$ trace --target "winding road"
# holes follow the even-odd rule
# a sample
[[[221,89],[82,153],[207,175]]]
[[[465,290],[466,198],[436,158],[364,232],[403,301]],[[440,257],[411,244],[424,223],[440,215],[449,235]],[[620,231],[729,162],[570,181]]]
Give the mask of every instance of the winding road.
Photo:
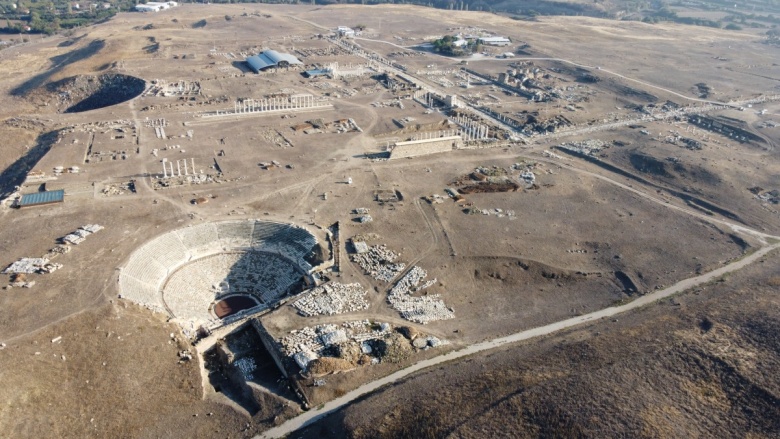
[[[624,305],[602,309],[591,313],[523,331],[476,344],[429,359],[421,361],[407,368],[362,386],[317,408],[304,413],[255,437],[256,439],[279,438],[305,427],[342,408],[361,397],[393,383],[414,373],[434,366],[513,343],[551,334],[580,325],[625,313],[654,303],[663,299],[714,280],[727,273],[738,270],[763,257],[770,252],[780,248],[780,242],[777,242],[720,268],[696,277],[685,279],[667,288],[650,293]]]
[[[730,228],[736,232],[752,235],[765,245],[761,248],[708,273],[682,280],[671,286],[645,295],[623,305],[605,308],[594,312],[475,344],[432,358],[421,361],[387,376],[361,386],[317,408],[306,412],[256,436],[255,439],[278,438],[310,425],[350,404],[357,399],[420,371],[451,361],[459,359],[506,345],[556,333],[570,328],[623,314],[652,304],[658,301],[710,282],[726,274],[740,269],[764,257],[770,252],[780,249],[780,237],[758,231],[720,219],[709,217],[682,207],[674,205],[628,185],[598,174],[557,161],[542,159],[542,161],[553,162],[577,172],[581,172],[608,182],[658,204],[693,216],[706,221]],[[597,69],[602,72],[683,98],[689,101],[721,106],[734,106],[739,104],[712,101],[688,97],[676,92],[616,73],[611,71],[558,58],[515,58],[519,60],[537,60],[556,61],[591,69]],[[416,208],[420,210],[433,236],[435,246],[438,240],[436,231],[421,206],[417,203]],[[405,47],[381,40],[368,40],[388,44],[401,48]],[[308,21],[300,20],[322,29],[324,27]],[[779,99],[776,95],[769,99]]]

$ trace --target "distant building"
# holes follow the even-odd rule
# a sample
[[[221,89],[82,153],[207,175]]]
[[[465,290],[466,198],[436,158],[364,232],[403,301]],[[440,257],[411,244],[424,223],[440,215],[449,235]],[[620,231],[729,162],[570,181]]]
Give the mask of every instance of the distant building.
[[[289,54],[278,52],[274,50],[268,50],[260,53],[260,54],[247,58],[246,62],[255,73],[271,68],[283,67],[288,67],[292,65],[303,65],[303,63],[294,56]]]
[[[143,4],[139,4],[134,7],[134,11],[141,12],[157,12],[161,10],[161,7],[157,6],[158,5]]]
[[[507,46],[511,44],[511,40],[506,37],[482,37],[478,39],[482,44],[492,46]]]
[[[148,2],[145,4],[139,4],[134,7],[135,10],[139,12],[156,12],[178,6],[178,3],[175,1],[170,1],[168,2]]]
[[[457,47],[462,47],[467,45],[468,43],[468,41],[466,39],[460,38],[452,42],[453,45]]]
[[[356,34],[356,31],[351,28],[344,26],[340,26],[337,28],[337,32],[341,37],[354,38]]]
[[[304,76],[308,78],[313,78],[321,76],[327,76],[331,73],[329,70],[325,69],[311,69],[313,70],[308,70],[304,72]]]

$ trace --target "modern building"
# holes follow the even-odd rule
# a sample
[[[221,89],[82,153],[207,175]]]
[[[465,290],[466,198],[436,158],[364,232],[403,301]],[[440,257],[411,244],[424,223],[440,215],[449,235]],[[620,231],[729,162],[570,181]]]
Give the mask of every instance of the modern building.
[[[344,26],[339,26],[337,29],[338,34],[342,37],[353,38],[356,36],[356,31],[351,28]]]
[[[148,2],[145,4],[139,4],[134,7],[135,10],[139,12],[156,12],[178,6],[178,3],[174,1],[168,2]]]
[[[511,44],[511,40],[506,37],[480,37],[479,40],[482,44],[492,46],[507,46]]]
[[[289,54],[278,52],[274,50],[266,50],[257,55],[247,58],[246,62],[255,73],[271,68],[283,67],[288,67],[292,65],[303,65],[303,63],[294,56]]]
[[[135,11],[142,12],[157,12],[163,9],[162,7],[158,5],[144,4],[139,4],[134,7]]]

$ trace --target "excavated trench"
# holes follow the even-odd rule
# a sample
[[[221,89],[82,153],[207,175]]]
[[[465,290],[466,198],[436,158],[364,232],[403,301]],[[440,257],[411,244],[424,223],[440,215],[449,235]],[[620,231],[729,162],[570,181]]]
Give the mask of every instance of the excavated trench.
[[[48,91],[57,95],[58,101],[58,108],[66,108],[61,112],[68,113],[76,113],[103,108],[125,102],[138,96],[144,91],[146,84],[143,79],[123,74],[108,73],[96,76],[86,75],[78,75],[60,80],[47,85]]]

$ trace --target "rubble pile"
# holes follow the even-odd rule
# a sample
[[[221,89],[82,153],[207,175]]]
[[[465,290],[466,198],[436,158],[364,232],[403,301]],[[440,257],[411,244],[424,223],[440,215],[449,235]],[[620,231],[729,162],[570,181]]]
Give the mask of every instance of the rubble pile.
[[[35,285],[36,281],[28,281],[26,274],[22,273],[16,273],[11,276],[11,281],[10,288],[19,288],[21,287],[26,288],[30,288]]]
[[[371,246],[367,252],[351,255],[352,261],[356,263],[368,274],[375,279],[386,282],[390,282],[399,273],[407,266],[403,263],[392,263],[397,259],[399,255],[391,250],[387,249],[385,245],[379,245],[375,246]]]
[[[605,142],[598,140],[586,140],[579,142],[573,142],[561,144],[559,147],[582,154],[587,155],[592,155],[596,154],[609,147]]]
[[[780,204],[780,190],[776,189],[772,190],[767,190],[759,186],[755,186],[748,189],[755,197],[758,200],[762,202],[774,204]]]
[[[299,330],[291,331],[289,335],[279,340],[284,354],[292,358],[305,371],[310,362],[325,355],[326,349],[349,343],[356,343],[360,345],[365,342],[381,338],[392,330],[392,326],[386,323],[374,324],[367,320],[346,322],[340,325],[330,324],[319,325],[312,327],[305,327]]]
[[[214,183],[218,184],[235,181],[240,181],[244,177],[238,177],[231,179],[224,178],[221,173],[218,172],[214,174],[207,174],[203,173],[199,174],[193,174],[185,176],[174,176],[167,178],[159,178],[153,180],[153,189],[158,190],[177,187],[187,185],[196,185]]]
[[[257,366],[254,358],[250,356],[240,358],[233,363],[241,372],[246,380],[254,380],[254,374],[257,368]]]
[[[88,224],[65,236],[60,239],[63,243],[77,245],[86,240],[88,236],[99,231],[104,227],[96,224]]]
[[[365,298],[366,293],[359,283],[345,284],[334,282],[314,288],[309,294],[293,303],[293,306],[298,310],[300,314],[307,317],[319,315],[331,315],[367,309],[369,305]]]
[[[2,273],[14,275],[14,279],[10,287],[16,287],[20,286],[29,288],[35,285],[35,281],[27,281],[26,277],[18,275],[34,274],[46,274],[54,272],[63,267],[62,264],[51,262],[52,259],[62,254],[70,253],[72,247],[66,244],[77,244],[84,241],[87,236],[103,229],[103,226],[95,224],[89,224],[82,227],[60,239],[62,243],[49,250],[45,255],[39,258],[22,258],[9,265]]]
[[[265,142],[270,143],[277,147],[282,149],[286,148],[293,147],[293,144],[282,134],[278,131],[274,129],[264,129],[259,131],[259,135]]]
[[[3,274],[29,274],[55,271],[56,269],[61,267],[61,264],[50,264],[48,259],[44,258],[21,258],[8,266],[3,272]],[[57,267],[52,270],[45,267],[57,265]]]
[[[676,132],[674,132],[670,135],[665,137],[665,142],[671,144],[680,146],[693,151],[697,151],[702,149],[704,147],[700,141],[694,139],[681,136]]]
[[[536,177],[534,173],[532,171],[526,170],[521,173],[520,178],[523,181],[528,185],[533,185],[535,182]]]
[[[414,266],[401,278],[391,290],[388,296],[388,301],[394,309],[400,312],[402,317],[407,320],[423,324],[433,321],[450,319],[454,318],[454,312],[445,305],[438,295],[432,295],[420,297],[415,297],[411,294],[419,292],[435,284],[436,279],[429,281],[418,287],[418,284],[427,276],[427,272],[418,266]]]
[[[279,340],[283,354],[289,357],[304,371],[316,377],[331,373],[351,370],[357,367],[382,362],[399,362],[405,360],[418,349],[426,349],[443,345],[447,343],[435,337],[425,336],[408,327],[395,328],[388,323],[371,322],[367,320],[345,322],[340,325],[326,324],[291,331],[289,335]]]
[[[135,184],[135,180],[131,180],[126,182],[106,184],[101,192],[103,196],[108,196],[123,195],[127,193],[136,193]]]

